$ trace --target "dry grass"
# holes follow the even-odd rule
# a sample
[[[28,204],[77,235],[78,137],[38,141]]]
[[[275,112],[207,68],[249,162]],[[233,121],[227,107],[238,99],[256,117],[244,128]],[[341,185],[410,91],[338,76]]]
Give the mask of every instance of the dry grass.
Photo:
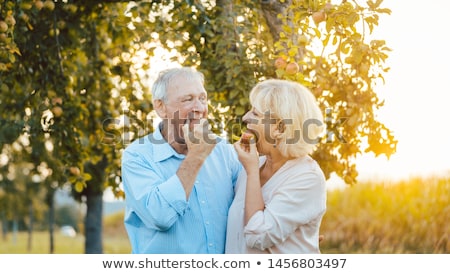
[[[321,234],[325,234],[325,239],[321,245],[322,253],[362,253],[366,254],[379,253],[391,254],[398,253],[419,253],[423,254],[440,253],[448,254],[450,250],[450,228],[449,224],[450,216],[450,178],[430,178],[424,179],[416,178],[406,182],[388,183],[363,183],[340,190],[330,191],[328,195],[328,208],[322,224]],[[129,254],[131,250],[123,224],[123,213],[105,217],[103,240],[105,254]],[[44,254],[49,253],[49,237],[47,232],[33,232],[32,251],[27,251],[27,233],[19,233],[15,240],[11,233],[6,240],[0,239],[0,253],[8,253],[21,254],[25,253]],[[84,237],[80,235],[74,238],[65,237],[55,232],[55,253],[64,254],[82,254],[84,250]]]
[[[441,253],[447,254],[450,250],[450,228],[449,224],[450,216],[450,178],[430,178],[424,179],[418,178],[403,182],[399,182],[394,184],[368,183],[361,184],[341,190],[336,190],[329,193],[328,198],[328,209],[323,221],[321,234],[326,235],[321,248],[324,253],[385,253],[389,254],[398,253],[418,253],[422,254]]]
[[[31,250],[28,250],[28,234],[24,232],[19,232],[17,235],[9,234],[6,240],[0,240],[0,254],[47,254],[50,252],[49,243],[49,233],[45,231],[37,231],[32,233],[32,241]],[[131,251],[131,247],[129,243],[123,223],[123,213],[119,213],[111,216],[105,216],[103,224],[104,228],[103,233],[103,252],[106,254],[129,254]],[[54,254],[84,254],[84,243],[85,239],[83,235],[79,234],[75,237],[67,237],[62,235],[58,232],[55,232],[54,245]]]

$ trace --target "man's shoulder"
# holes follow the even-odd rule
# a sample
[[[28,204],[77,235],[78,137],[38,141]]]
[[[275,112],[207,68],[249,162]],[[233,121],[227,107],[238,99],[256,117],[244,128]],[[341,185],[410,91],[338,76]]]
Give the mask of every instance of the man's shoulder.
[[[143,149],[148,149],[152,147],[152,146],[156,141],[152,133],[145,135],[138,138],[134,140],[125,147],[125,151],[139,151]]]

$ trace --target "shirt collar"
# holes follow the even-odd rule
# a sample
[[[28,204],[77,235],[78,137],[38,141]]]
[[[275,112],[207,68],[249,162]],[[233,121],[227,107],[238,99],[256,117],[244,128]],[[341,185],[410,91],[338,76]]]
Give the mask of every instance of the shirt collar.
[[[161,132],[162,126],[162,121],[156,128],[153,133],[152,139],[154,143],[153,148],[153,157],[156,162],[160,162],[165,160],[173,156],[181,159],[185,159],[185,155],[177,153],[163,137]]]

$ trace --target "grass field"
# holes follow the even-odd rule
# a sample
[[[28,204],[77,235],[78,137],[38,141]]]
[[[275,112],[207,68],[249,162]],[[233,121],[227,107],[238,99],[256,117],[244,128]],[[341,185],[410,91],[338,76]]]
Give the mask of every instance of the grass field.
[[[11,236],[6,242],[0,241],[0,254],[49,254],[49,236],[48,232],[33,232],[32,250],[28,253],[27,246],[28,235],[22,232],[17,235],[17,240],[15,244]],[[55,247],[54,254],[84,254],[84,238],[81,234],[73,238],[67,237],[56,233],[55,238]],[[130,253],[131,249],[125,234],[125,238],[122,236],[104,237],[104,254],[126,254]]]
[[[450,177],[442,178],[411,179],[407,182],[397,182],[392,184],[370,183],[360,183],[354,186],[339,190],[330,191],[328,195],[328,209],[323,221],[321,234],[325,234],[325,239],[321,245],[322,253],[361,253],[365,254],[382,253],[390,254],[399,253],[417,253],[424,254],[450,253]],[[123,225],[123,213],[105,217],[103,240],[105,254],[125,254],[130,253],[130,246]],[[32,238],[32,251],[27,251],[27,233],[19,233],[15,239],[11,234],[5,239],[0,239],[0,253],[4,254],[9,253],[19,254],[26,253],[33,253],[42,254],[49,253],[49,237],[47,232],[34,232]],[[84,237],[80,235],[74,238],[65,237],[59,233],[55,233],[55,253],[62,254],[79,254],[84,252]]]
[[[442,253],[446,254],[450,253],[450,177],[442,178],[412,179],[408,181],[391,184],[369,183],[361,184],[342,190],[333,191],[328,194],[328,208],[322,224],[322,232],[326,238],[321,246],[324,253],[362,253],[366,254],[379,253],[391,254],[396,253],[412,253],[427,254]]]

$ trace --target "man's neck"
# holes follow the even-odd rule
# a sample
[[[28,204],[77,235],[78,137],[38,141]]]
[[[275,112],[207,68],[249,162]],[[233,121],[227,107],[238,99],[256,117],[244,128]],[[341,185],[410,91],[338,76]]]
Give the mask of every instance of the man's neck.
[[[169,134],[169,132],[168,127],[163,125],[163,123],[162,122],[159,126],[160,131],[162,136],[166,141],[177,153],[186,155],[188,151],[188,148],[186,144],[185,143],[181,143],[175,140],[175,139],[173,135],[175,134]]]

